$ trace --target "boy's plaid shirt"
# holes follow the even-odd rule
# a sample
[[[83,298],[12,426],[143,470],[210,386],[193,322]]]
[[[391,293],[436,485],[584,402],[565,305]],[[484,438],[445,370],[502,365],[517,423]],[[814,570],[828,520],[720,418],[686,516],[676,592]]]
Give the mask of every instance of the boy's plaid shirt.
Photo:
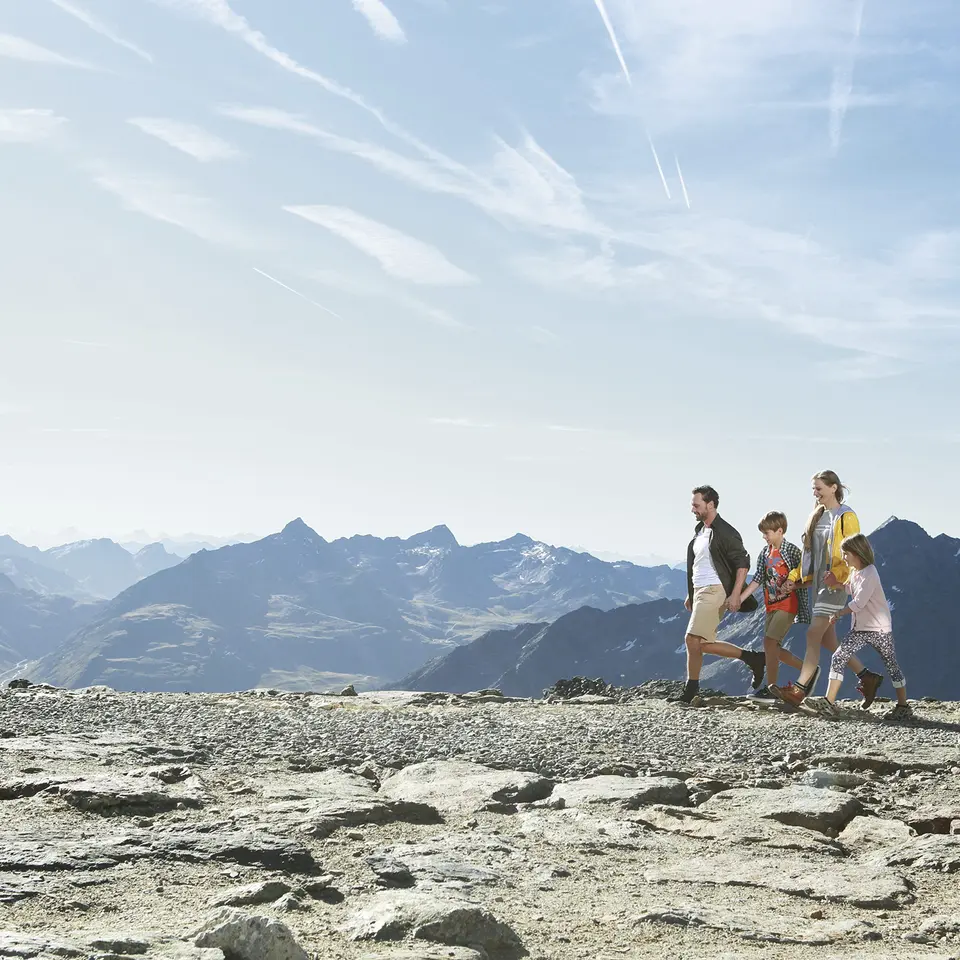
[[[801,563],[802,554],[800,548],[784,539],[779,549],[782,558],[791,570],[798,568]],[[802,624],[809,624],[811,620],[808,589],[801,584],[797,588],[796,593],[799,602],[798,611],[795,622]],[[765,545],[758,556],[753,580],[766,587],[766,566],[769,547]]]

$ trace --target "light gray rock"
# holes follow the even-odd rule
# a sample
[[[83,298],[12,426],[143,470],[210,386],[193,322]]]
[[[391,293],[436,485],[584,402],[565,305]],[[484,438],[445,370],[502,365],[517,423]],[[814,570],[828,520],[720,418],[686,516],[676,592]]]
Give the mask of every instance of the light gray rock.
[[[380,789],[381,798],[429,805],[447,815],[466,814],[479,811],[491,803],[507,804],[532,802],[546,798],[554,787],[552,781],[531,773],[495,769],[464,761],[427,761],[406,767],[384,780]]]
[[[931,940],[960,937],[960,913],[950,916],[936,916],[927,920],[920,926],[919,933]]]
[[[183,943],[174,943],[165,945],[157,950],[151,952],[149,960],[225,960],[225,953],[219,948],[205,948]]]
[[[879,855],[888,866],[908,866],[915,869],[934,870],[949,873],[960,871],[960,836],[932,834],[928,834],[911,839],[887,855]]]
[[[93,950],[127,956],[144,955],[150,949],[151,941],[141,936],[120,934],[101,934],[85,941],[87,947]]]
[[[401,887],[411,886],[415,883],[448,885],[452,887],[468,888],[478,884],[490,886],[506,884],[502,869],[503,865],[522,856],[517,848],[501,839],[484,835],[468,834],[464,836],[441,834],[424,841],[392,845],[377,849],[367,859],[367,863],[385,885]]]
[[[700,806],[699,810],[727,817],[757,817],[771,819],[786,824],[830,834],[838,832],[863,809],[859,800],[844,793],[804,786],[789,786],[779,790],[752,788],[733,789],[717,793]]]
[[[642,806],[655,803],[682,804],[688,801],[688,788],[682,780],[665,777],[642,777],[598,776],[559,784],[554,788],[552,796],[563,799],[566,809],[598,804],[615,804],[625,809],[637,809]]]
[[[296,940],[286,925],[269,917],[251,914],[235,908],[224,907],[214,913],[190,936],[197,947],[216,947],[235,960],[309,960],[308,954]]]
[[[268,880],[232,888],[218,895],[211,903],[212,907],[229,906],[247,906],[273,902],[291,891],[291,886],[283,881],[275,880]]]
[[[824,945],[847,939],[860,939],[873,926],[861,920],[851,919],[830,921],[805,919],[801,922],[790,922],[752,914],[747,904],[742,908],[709,907],[697,904],[686,903],[645,912],[634,919],[634,923],[653,922],[684,926],[702,927],[733,933],[744,939],[790,944]]]
[[[43,936],[35,936],[17,933],[12,931],[0,931],[0,957],[23,958],[31,958],[45,956],[70,958],[85,956],[87,952],[85,948],[58,938]]]
[[[354,940],[399,940],[407,937],[455,946],[463,946],[484,951],[493,960],[505,960],[527,954],[519,937],[510,927],[476,904],[460,899],[442,898],[411,891],[398,891],[378,895],[364,907],[353,914],[346,927],[347,934]]]
[[[805,785],[823,789],[830,788],[850,789],[858,787],[868,782],[866,777],[851,772],[817,768],[809,770],[802,774],[798,781],[801,785]]]
[[[915,833],[910,827],[901,821],[864,816],[857,816],[850,821],[838,837],[839,841],[854,854],[874,852],[876,848],[898,846],[909,840]]]
[[[818,900],[847,903],[853,906],[872,908],[896,908],[909,897],[909,887],[902,877],[880,867],[859,863],[853,866],[842,861],[811,869],[811,865],[799,859],[773,858],[750,858],[725,855],[694,860],[686,859],[647,870],[645,875],[648,882],[679,882],[763,888]]]
[[[175,809],[179,806],[198,807],[202,805],[202,793],[197,789],[179,787],[174,791],[154,777],[138,775],[117,775],[113,776],[91,777],[51,786],[48,792],[56,794],[73,807],[83,811],[104,814],[152,815]]]
[[[264,799],[273,801],[262,807],[246,807],[234,812],[235,819],[268,823],[271,828],[281,833],[299,833],[321,838],[329,836],[338,829],[371,824],[381,824],[393,822],[436,823],[440,818],[435,806],[418,800],[385,796],[378,792],[375,783],[360,775],[331,770],[321,772],[271,778],[264,788]]]
[[[487,954],[483,951],[462,947],[453,946],[435,947],[425,945],[414,946],[408,949],[395,949],[384,951],[365,952],[358,956],[358,960],[487,960]]]

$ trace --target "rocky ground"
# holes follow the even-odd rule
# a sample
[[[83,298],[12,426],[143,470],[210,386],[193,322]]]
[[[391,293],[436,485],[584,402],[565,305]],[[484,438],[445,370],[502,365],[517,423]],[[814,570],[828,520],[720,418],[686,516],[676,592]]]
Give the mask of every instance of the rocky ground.
[[[209,960],[479,960],[616,958],[960,958],[960,704],[918,703],[916,721],[900,725],[880,720],[889,703],[833,721],[743,700],[708,696],[700,708],[683,708],[652,695],[628,698],[571,691],[572,699],[508,700],[488,691],[475,695],[364,694],[357,697],[259,691],[236,694],[119,694],[104,688],[67,691],[36,688],[0,691],[0,957],[191,958]]]

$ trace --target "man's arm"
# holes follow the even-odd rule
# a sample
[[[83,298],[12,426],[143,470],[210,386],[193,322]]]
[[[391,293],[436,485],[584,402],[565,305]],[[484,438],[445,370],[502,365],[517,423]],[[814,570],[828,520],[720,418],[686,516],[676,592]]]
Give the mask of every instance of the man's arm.
[[[742,567],[737,570],[736,581],[732,592],[727,602],[727,606],[730,612],[737,612],[740,608],[743,598],[741,596],[749,567]]]

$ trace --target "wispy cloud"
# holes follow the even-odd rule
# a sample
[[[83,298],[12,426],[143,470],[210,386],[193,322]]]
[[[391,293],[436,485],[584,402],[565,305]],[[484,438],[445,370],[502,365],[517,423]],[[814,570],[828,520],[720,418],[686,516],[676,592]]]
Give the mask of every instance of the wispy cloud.
[[[403,296],[395,299],[399,303],[438,326],[453,330],[468,330],[469,326],[456,318],[448,311],[414,298]]]
[[[366,217],[348,208],[318,205],[284,206],[287,211],[325,228],[349,243],[362,252],[378,261],[385,272],[398,279],[425,285],[456,285],[476,282],[476,278],[453,264],[435,247],[384,224]]]
[[[214,244],[242,248],[251,248],[260,245],[260,241],[221,215],[211,199],[194,195],[183,190],[176,184],[164,179],[126,174],[107,169],[100,169],[94,172],[94,181],[100,188],[117,197],[126,209],[158,221],[179,227],[185,231]]]
[[[309,303],[313,306],[334,317],[339,320],[346,322],[343,317],[325,306],[313,300],[304,294],[264,271],[254,266],[253,271],[268,280]]]
[[[99,20],[86,10],[67,0],[50,0],[54,5],[64,12],[74,17],[83,23],[93,31],[103,36],[115,44],[133,53],[148,62],[153,62],[152,56],[147,52],[135,44],[121,37],[113,28]]]
[[[83,61],[62,55],[54,51],[17,36],[0,32],[0,57],[35,63],[92,70],[97,68]]]
[[[354,8],[365,17],[375,33],[382,38],[394,43],[405,43],[407,38],[398,20],[382,0],[352,0]]]
[[[491,429],[495,424],[476,421],[468,418],[434,417],[436,418],[430,418],[429,422],[434,425],[441,426],[455,427],[469,429]]]
[[[540,230],[581,232],[595,235],[607,232],[586,209],[582,193],[573,176],[559,164],[529,135],[524,135],[518,146],[512,146],[497,138],[492,159],[483,169],[475,169],[438,153],[432,159],[415,159],[373,143],[347,138],[318,127],[300,116],[270,107],[223,106],[221,113],[234,119],[264,127],[286,131],[313,138],[327,149],[354,156],[384,173],[427,191],[459,197],[497,220]]]
[[[853,78],[864,14],[865,0],[855,0],[856,5],[854,19],[854,26],[850,46],[841,63],[835,67],[829,100],[829,132],[831,151],[835,156],[839,151],[843,126],[853,89]]]
[[[691,207],[689,196],[686,185],[680,165],[678,157],[675,156],[675,161],[677,173],[681,186],[684,199],[687,209]]]
[[[64,117],[58,116],[50,109],[0,109],[0,142],[34,143],[53,137],[67,121]]]
[[[128,122],[145,133],[156,138],[201,162],[208,162],[233,159],[242,155],[239,150],[223,139],[197,126],[171,119],[159,117],[132,117]]]
[[[594,0],[607,32],[615,53],[628,84],[632,87],[632,78],[624,57],[618,38],[604,2],[604,0]]]

